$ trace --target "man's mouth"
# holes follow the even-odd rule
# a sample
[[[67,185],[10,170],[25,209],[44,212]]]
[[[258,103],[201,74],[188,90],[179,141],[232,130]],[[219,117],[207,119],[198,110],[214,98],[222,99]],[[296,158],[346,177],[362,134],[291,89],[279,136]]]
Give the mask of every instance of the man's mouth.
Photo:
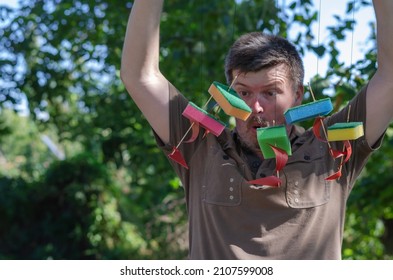
[[[259,125],[254,125],[253,124],[252,129],[257,130],[259,128],[266,127],[261,125],[257,124]]]
[[[250,123],[251,124],[250,127],[254,130],[256,131],[258,128],[269,127],[270,125],[269,121],[265,120],[262,118],[258,116],[253,116]]]

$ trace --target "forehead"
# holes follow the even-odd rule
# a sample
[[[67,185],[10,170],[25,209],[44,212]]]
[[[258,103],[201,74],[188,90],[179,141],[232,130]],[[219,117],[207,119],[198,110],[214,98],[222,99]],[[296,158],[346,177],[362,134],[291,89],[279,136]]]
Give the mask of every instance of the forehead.
[[[260,70],[255,72],[242,72],[238,69],[233,70],[234,86],[236,86],[236,84],[240,84],[252,86],[269,84],[274,83],[284,86],[291,86],[293,83],[288,66],[284,64],[279,64],[279,65],[266,68]]]

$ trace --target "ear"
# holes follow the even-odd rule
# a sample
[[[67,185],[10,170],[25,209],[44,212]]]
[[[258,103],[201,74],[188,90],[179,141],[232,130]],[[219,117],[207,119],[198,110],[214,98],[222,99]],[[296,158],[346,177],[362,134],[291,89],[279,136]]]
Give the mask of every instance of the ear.
[[[296,90],[295,95],[294,106],[298,106],[302,104],[302,102],[304,94],[304,87],[303,85],[299,85]]]

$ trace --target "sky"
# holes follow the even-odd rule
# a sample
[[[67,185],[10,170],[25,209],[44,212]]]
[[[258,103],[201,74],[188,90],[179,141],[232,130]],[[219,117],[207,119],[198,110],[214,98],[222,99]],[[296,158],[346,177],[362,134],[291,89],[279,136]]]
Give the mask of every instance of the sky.
[[[17,5],[17,0],[0,0],[0,5],[4,5],[4,4],[12,7],[16,7]]]
[[[367,6],[349,17],[351,20],[353,16],[356,23],[354,31],[347,34],[347,38],[344,42],[337,43],[340,51],[340,57],[339,61],[344,61],[346,65],[349,65],[364,57],[365,51],[373,47],[368,39],[371,33],[369,22],[375,22],[375,14],[372,6]],[[318,29],[320,29],[320,34],[319,41],[321,42],[326,41],[328,33],[326,27],[332,25],[337,22],[332,15],[338,15],[344,18],[348,18],[345,14],[347,5],[349,2],[353,2],[353,0],[312,0],[318,10],[321,2],[321,8],[320,27],[318,24],[314,25],[314,34],[318,35]],[[325,73],[328,67],[328,63],[327,59],[318,59],[315,55],[308,53],[303,58],[305,66],[305,84],[309,81],[311,76],[312,77],[317,74],[321,74]],[[359,4],[360,0],[354,0]],[[371,0],[367,1],[371,4]]]
[[[347,40],[339,43],[340,57],[348,65],[362,58],[366,50],[373,46],[367,45],[367,40],[370,34],[369,22],[375,21],[374,12],[372,6],[362,9],[354,15],[357,23],[353,32],[347,36]],[[318,34],[318,29],[321,31],[318,39],[322,44],[327,38],[327,34],[326,27],[331,25],[336,22],[333,15],[339,15],[344,17],[347,3],[355,1],[359,2],[361,0],[313,0],[316,8],[321,11],[320,25],[316,24],[314,26],[315,34]],[[328,63],[327,59],[319,59],[311,53],[307,53],[303,58],[305,67],[305,83],[309,82],[311,77],[317,74],[323,75],[326,71],[328,67]],[[0,0],[0,5],[5,4],[16,8],[18,0]],[[277,0],[279,5],[282,3],[289,3],[289,0]]]

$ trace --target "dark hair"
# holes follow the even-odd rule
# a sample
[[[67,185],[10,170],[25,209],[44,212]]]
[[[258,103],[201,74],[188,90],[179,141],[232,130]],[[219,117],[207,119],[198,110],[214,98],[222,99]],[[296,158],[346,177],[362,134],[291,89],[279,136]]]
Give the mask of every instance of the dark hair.
[[[287,40],[278,36],[270,35],[259,32],[253,32],[243,35],[237,39],[230,49],[226,57],[225,64],[225,73],[228,85],[233,81],[233,70],[239,70],[243,73],[260,71],[262,69],[271,67],[276,65],[283,64],[288,66],[290,77],[293,81],[295,87],[303,84],[304,76],[304,66],[299,54],[295,47]]]

